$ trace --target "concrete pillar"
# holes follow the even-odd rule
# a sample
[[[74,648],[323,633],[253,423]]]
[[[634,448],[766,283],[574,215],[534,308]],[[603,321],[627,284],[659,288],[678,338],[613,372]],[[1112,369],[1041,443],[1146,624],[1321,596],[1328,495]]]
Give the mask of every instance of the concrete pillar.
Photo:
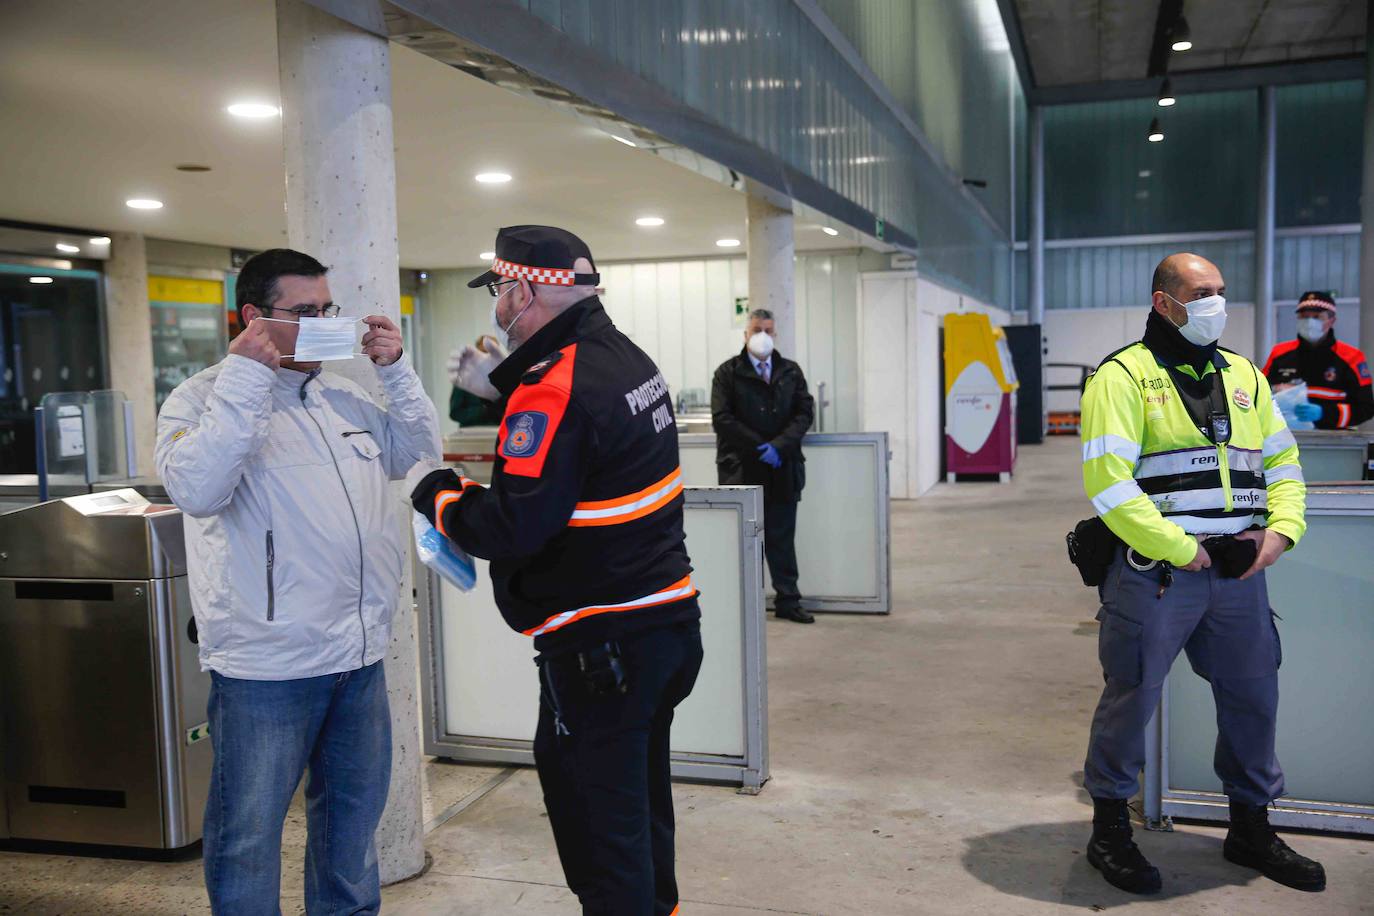
[[[329,286],[344,315],[355,317],[381,312],[400,325],[395,179],[388,42],[298,0],[277,0],[278,45],[286,179],[286,211],[289,246],[315,256],[330,268]],[[387,807],[376,837],[383,883],[393,883],[420,873],[424,860],[421,796],[416,621],[411,597],[411,571],[407,563],[393,626],[392,644],[385,661],[393,728],[393,763]],[[361,358],[329,365],[326,369],[350,376],[380,400],[382,389],[369,361]],[[409,534],[398,503],[396,524]]]
[[[1362,226],[1359,270],[1360,314],[1360,347],[1366,355],[1374,354],[1374,44],[1367,41],[1363,146],[1363,173],[1361,203],[1361,220]],[[1374,2],[1368,5],[1367,35],[1374,35]]]
[[[795,346],[796,341],[794,220],[790,201],[771,189],[751,180],[746,180],[749,308],[766,308],[775,314],[777,349],[788,359],[800,359]]]
[[[1276,127],[1276,91],[1274,86],[1263,86],[1259,91],[1259,125],[1260,155],[1258,173],[1257,206],[1257,219],[1255,241],[1255,306],[1254,323],[1255,333],[1253,358],[1262,365],[1276,343],[1276,319],[1273,300],[1273,286],[1275,235],[1276,155],[1277,132]]]
[[[143,234],[126,232],[112,232],[110,257],[105,266],[106,327],[111,387],[124,393],[134,405],[134,435],[136,450],[137,471],[140,476],[155,476],[153,461],[156,422],[152,323],[148,294],[148,272],[145,241]]]
[[[1031,324],[1044,324],[1045,301],[1044,296],[1044,147],[1043,108],[1037,105],[1030,108],[1029,117],[1029,218],[1028,273],[1029,288],[1028,319]]]

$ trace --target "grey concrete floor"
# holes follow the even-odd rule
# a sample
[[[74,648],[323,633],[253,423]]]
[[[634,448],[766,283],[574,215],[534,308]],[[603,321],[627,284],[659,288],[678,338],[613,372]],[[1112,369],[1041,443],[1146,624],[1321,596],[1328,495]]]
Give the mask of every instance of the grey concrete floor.
[[[1325,836],[1290,836],[1293,846],[1326,863],[1329,891],[1313,896],[1278,887],[1221,859],[1221,828],[1181,826],[1172,834],[1138,833],[1139,843],[1165,874],[1166,891],[1159,899],[1134,899],[1106,885],[1082,857],[1090,809],[1079,783],[1088,722],[1101,682],[1096,657],[1095,599],[1063,558],[1063,533],[1089,511],[1078,484],[1078,439],[1065,437],[1024,451],[1013,483],[942,486],[919,501],[893,504],[893,614],[886,618],[825,615],[812,627],[768,621],[772,780],[757,798],[719,787],[677,786],[679,869],[684,914],[824,913],[829,914],[1132,912],[1281,914],[1374,912],[1374,842]],[[385,890],[386,912],[403,914],[551,914],[577,911],[563,881],[533,772],[468,767],[430,763],[429,818],[482,787],[490,790],[426,838],[434,866],[423,876]],[[0,856],[0,913],[205,913],[198,861],[169,865],[13,854]],[[284,860],[284,911],[300,911],[300,822],[294,812]]]

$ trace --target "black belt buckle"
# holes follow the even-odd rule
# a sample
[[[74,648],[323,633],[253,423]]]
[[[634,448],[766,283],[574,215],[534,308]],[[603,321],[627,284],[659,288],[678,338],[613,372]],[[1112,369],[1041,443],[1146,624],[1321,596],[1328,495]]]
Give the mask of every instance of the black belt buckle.
[[[605,696],[627,693],[629,688],[628,680],[622,659],[620,645],[615,642],[608,642],[598,647],[577,653],[578,665],[585,685],[589,693],[596,696]]]

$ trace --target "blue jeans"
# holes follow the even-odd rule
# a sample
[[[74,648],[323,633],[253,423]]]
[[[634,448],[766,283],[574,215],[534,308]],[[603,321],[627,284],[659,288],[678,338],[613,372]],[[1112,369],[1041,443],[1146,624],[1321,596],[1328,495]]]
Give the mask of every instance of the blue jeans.
[[[215,916],[278,916],[280,893],[281,835],[286,812],[307,765],[310,771],[306,789],[308,839],[305,860],[305,905],[308,914],[376,914],[380,908],[380,887],[374,834],[383,810],[389,785],[391,748],[389,711],[383,663],[350,672],[296,680],[260,681],[229,678],[213,672],[208,714],[214,761],[204,823],[204,867],[207,890]]]

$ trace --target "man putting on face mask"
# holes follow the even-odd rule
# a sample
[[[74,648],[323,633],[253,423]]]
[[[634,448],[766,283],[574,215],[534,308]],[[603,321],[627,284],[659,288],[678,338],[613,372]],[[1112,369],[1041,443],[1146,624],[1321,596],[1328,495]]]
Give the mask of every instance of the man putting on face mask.
[[[1303,294],[1297,305],[1297,339],[1278,344],[1269,356],[1264,372],[1276,392],[1299,382],[1307,382],[1309,403],[1297,405],[1296,419],[1313,423],[1317,429],[1342,429],[1359,425],[1374,416],[1374,385],[1365,354],[1355,347],[1336,339],[1334,331],[1337,315],[1336,298],[1329,292],[1311,291]]]
[[[354,382],[322,369],[320,360],[354,357],[357,321],[337,318],[322,263],[303,253],[277,248],[250,258],[238,277],[237,301],[246,329],[231,343],[227,358],[176,387],[159,413],[156,467],[169,495],[185,516],[185,539],[201,666],[212,673],[208,718],[215,756],[204,822],[204,873],[215,914],[278,914],[282,822],[303,772],[308,768],[305,900],[307,913],[376,913],[381,903],[373,836],[386,801],[390,771],[390,719],[382,663],[398,598],[406,544],[387,481],[401,478],[418,460],[440,458],[436,411],[402,352],[400,332],[386,316],[367,316],[361,355],[371,359],[388,398],[383,410]]]
[[[797,508],[805,482],[805,459],[800,446],[814,419],[814,402],[799,364],[782,356],[774,347],[775,322],[772,312],[758,308],[750,313],[744,334],[745,348],[716,369],[712,386],[712,420],[717,439],[718,482],[722,485],[761,485],[765,493],[765,554],[775,593],[776,617],[801,623],[814,623],[814,616],[802,608],[795,543]]]
[[[1318,892],[1326,886],[1323,866],[1292,851],[1269,826],[1266,805],[1284,793],[1283,775],[1275,754],[1279,645],[1263,575],[1304,533],[1305,488],[1296,445],[1274,402],[1267,381],[1249,361],[1217,346],[1226,318],[1223,278],[1215,265],[1193,254],[1176,254],[1162,261],[1154,273],[1151,311],[1142,340],[1108,356],[1087,383],[1082,401],[1082,465],[1085,490],[1101,520],[1121,542],[1100,587],[1099,650],[1106,685],[1092,723],[1083,783],[1095,805],[1088,860],[1111,884],[1134,893],[1157,893],[1162,878],[1133,842],[1127,801],[1137,792],[1145,754],[1145,727],[1159,703],[1163,682],[1181,649],[1213,689],[1219,734],[1213,766],[1230,801],[1231,825],[1222,851],[1227,859],[1293,888]]]

